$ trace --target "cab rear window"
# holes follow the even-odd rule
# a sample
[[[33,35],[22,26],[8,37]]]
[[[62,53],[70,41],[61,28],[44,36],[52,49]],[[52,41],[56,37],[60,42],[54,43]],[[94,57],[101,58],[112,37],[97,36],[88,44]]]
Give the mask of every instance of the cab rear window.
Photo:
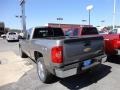
[[[36,28],[34,32],[33,38],[38,38],[51,37],[57,37],[64,36],[64,34],[61,28]]]

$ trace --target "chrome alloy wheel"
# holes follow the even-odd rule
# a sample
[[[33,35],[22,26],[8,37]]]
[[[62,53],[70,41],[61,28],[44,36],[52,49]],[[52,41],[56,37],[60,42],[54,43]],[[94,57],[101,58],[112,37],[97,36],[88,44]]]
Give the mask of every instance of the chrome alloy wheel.
[[[45,77],[45,73],[43,64],[39,61],[38,62],[37,68],[38,70],[38,74],[41,80],[44,81]]]

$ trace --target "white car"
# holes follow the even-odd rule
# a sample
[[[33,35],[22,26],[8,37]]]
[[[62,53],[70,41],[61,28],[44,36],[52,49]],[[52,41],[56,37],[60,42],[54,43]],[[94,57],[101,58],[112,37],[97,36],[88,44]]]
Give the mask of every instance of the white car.
[[[6,40],[9,41],[18,41],[19,39],[18,38],[18,34],[15,32],[8,32],[6,35]]]
[[[6,34],[2,34],[1,36],[4,40],[6,38]]]
[[[108,33],[111,34],[120,34],[120,28],[114,28],[114,30],[112,30]]]

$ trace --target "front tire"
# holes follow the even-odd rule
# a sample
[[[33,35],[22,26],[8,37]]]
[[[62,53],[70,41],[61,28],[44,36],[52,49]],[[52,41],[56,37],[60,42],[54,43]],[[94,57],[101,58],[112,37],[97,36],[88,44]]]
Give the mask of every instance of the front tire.
[[[44,61],[42,57],[41,57],[37,59],[37,72],[40,79],[43,83],[52,83],[55,78],[56,77],[52,75],[47,69],[44,63]]]
[[[107,61],[109,62],[113,62],[117,61],[116,58],[118,58],[118,55],[107,55]]]
[[[7,42],[10,42],[10,40],[7,40]]]

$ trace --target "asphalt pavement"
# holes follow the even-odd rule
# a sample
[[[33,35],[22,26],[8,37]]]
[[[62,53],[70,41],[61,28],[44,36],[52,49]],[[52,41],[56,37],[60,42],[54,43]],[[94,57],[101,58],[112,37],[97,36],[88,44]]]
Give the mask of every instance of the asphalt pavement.
[[[37,75],[36,70],[36,65],[32,60],[28,58],[24,59],[21,60],[20,58],[13,58],[17,61],[15,62],[24,61],[22,62],[26,61],[29,63],[23,63],[25,67],[22,68],[26,68],[31,65],[34,66],[28,70],[24,71],[25,73],[22,75],[15,81],[9,83],[3,84],[5,85],[0,85],[0,90],[120,90],[120,84],[119,86],[120,78],[120,57],[118,56],[111,61],[113,62],[106,62],[101,65],[97,67],[93,70],[90,72],[86,72],[82,73],[79,75],[75,75],[67,78],[61,79],[59,79],[50,84],[45,84],[40,81]],[[7,56],[6,56],[9,60],[9,57],[13,56],[14,53],[15,57],[19,57],[19,53],[18,42],[7,42],[6,40],[0,39],[0,53],[1,57],[4,57],[4,56],[7,52]],[[19,73],[15,73],[16,76]],[[2,58],[3,59],[2,61],[4,62],[4,58]],[[3,78],[1,77],[0,77],[1,80]],[[2,65],[1,63],[0,67]],[[7,71],[6,73],[4,72],[6,75]],[[13,63],[12,61],[11,64]],[[17,68],[16,66],[15,68]],[[3,69],[0,69],[1,70]],[[9,74],[8,75],[9,77]],[[0,59],[1,60],[1,58]]]

